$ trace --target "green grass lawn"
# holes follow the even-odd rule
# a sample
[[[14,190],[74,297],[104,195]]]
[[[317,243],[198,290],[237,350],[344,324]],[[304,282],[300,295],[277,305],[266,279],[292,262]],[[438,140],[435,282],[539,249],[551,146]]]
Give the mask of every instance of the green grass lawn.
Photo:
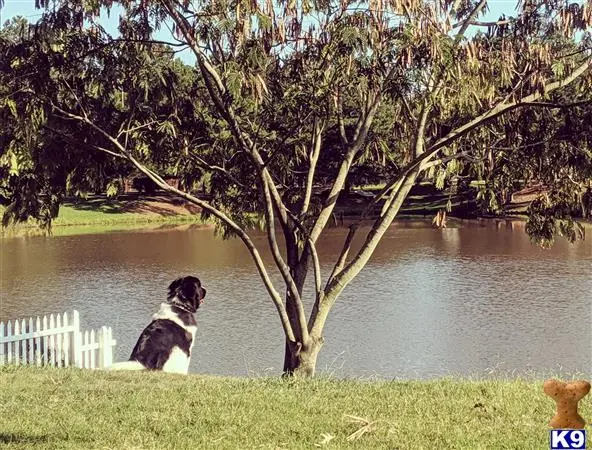
[[[110,208],[100,207],[100,206],[95,209],[83,209],[77,208],[71,205],[64,205],[60,207],[59,215],[54,221],[53,225],[59,226],[62,225],[75,225],[122,222],[131,222],[141,220],[154,220],[153,214],[144,214],[124,211]]]
[[[160,225],[192,223],[203,224],[199,214],[174,214],[170,211],[156,208],[137,208],[130,207],[138,203],[124,201],[99,199],[99,200],[82,201],[76,204],[69,202],[64,203],[60,208],[58,217],[52,221],[52,234],[57,235],[70,235],[94,233],[156,227]],[[44,231],[40,230],[35,222],[32,221],[3,229],[2,234],[8,237],[15,236],[35,235],[44,234]],[[0,218],[4,209],[0,205]],[[137,209],[142,211],[137,213]]]
[[[340,449],[354,448],[385,449],[549,449],[547,425],[554,413],[555,403],[543,394],[541,381],[514,380],[478,381],[448,379],[433,381],[366,381],[319,378],[314,380],[283,380],[279,378],[226,378],[194,375],[184,376],[155,373],[87,371],[72,369],[50,369],[3,367],[0,371],[0,447],[28,449],[40,448],[79,449],[310,449],[317,448]],[[592,404],[588,397],[581,401],[580,412],[587,420],[592,419]]]

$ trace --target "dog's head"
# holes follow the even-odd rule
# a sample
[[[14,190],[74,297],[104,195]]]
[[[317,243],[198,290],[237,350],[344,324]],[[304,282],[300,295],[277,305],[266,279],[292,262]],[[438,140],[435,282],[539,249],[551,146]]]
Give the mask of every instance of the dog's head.
[[[178,303],[191,312],[196,312],[199,307],[204,300],[206,293],[206,289],[202,287],[199,278],[192,276],[187,276],[174,280],[169,286],[168,298],[169,302]]]

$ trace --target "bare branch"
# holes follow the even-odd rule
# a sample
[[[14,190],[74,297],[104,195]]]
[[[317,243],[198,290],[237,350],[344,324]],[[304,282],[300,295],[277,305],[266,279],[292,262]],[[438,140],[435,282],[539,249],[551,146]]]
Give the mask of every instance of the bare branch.
[[[233,183],[241,187],[245,187],[243,183],[231,174],[228,170],[223,167],[215,165],[212,165],[208,163],[200,157],[192,153],[189,153],[188,156],[194,160],[198,164],[202,167],[209,170],[214,172],[218,172],[222,174],[226,177]]]
[[[293,300],[295,305],[298,317],[298,323],[300,327],[300,332],[303,342],[307,341],[309,336],[306,318],[302,301],[297,287],[288,267],[283,258],[279,249],[275,232],[273,204],[268,184],[264,182],[262,184],[265,201],[265,214],[267,223],[265,228],[267,232],[268,242],[275,262],[281,274]]]
[[[336,100],[335,98],[336,106],[336,112],[339,129],[340,135],[341,140],[343,144],[347,145],[349,142],[346,134],[343,116],[343,106],[342,102],[341,93],[338,88],[336,95]]]
[[[118,139],[120,138],[122,134],[128,134],[134,131],[151,126],[153,124],[159,122],[156,120],[152,120],[150,121],[125,130],[120,130],[117,136],[115,137]]]
[[[428,99],[424,99],[424,104],[421,111],[419,119],[417,122],[417,129],[415,137],[414,148],[414,158],[422,154],[424,150],[425,136],[425,132],[427,121],[432,107],[428,104]]]
[[[366,107],[362,118],[358,121],[358,125],[339,168],[338,173],[334,181],[325,204],[319,214],[311,231],[310,236],[312,242],[316,242],[322,231],[325,227],[333,212],[339,194],[343,188],[355,156],[363,146],[380,103],[380,90],[373,95],[369,93],[366,102]]]
[[[192,28],[187,19],[179,13],[176,9],[173,1],[169,0],[160,0],[181,31],[184,37],[198,59],[199,64],[203,67],[208,74],[214,79],[219,95],[223,96],[226,92],[226,89],[219,74],[214,68],[194,37]]]
[[[569,103],[540,102],[521,102],[519,106],[524,107],[528,106],[531,107],[535,107],[555,109],[562,109],[571,108],[575,107],[582,106],[592,103],[592,99],[588,99],[590,100],[585,100]]]
[[[262,183],[267,184],[270,190],[272,200],[279,213],[279,218],[283,226],[287,224],[287,209],[282,200],[275,183],[265,166],[265,162],[249,136],[241,130],[239,123],[230,104],[226,89],[219,74],[213,66],[195,38],[193,29],[186,18],[177,11],[175,5],[180,5],[173,0],[160,0],[163,4],[195,54],[197,61],[208,91],[216,107],[228,124],[233,136],[240,148],[250,155],[260,172]]]
[[[308,210],[312,194],[314,179],[316,171],[316,167],[320,153],[322,138],[322,134],[325,124],[320,121],[316,116],[313,125],[313,130],[311,142],[311,149],[309,153],[309,168],[307,172],[307,177],[305,191],[300,216],[306,214]]]
[[[473,9],[469,15],[462,24],[460,29],[455,37],[455,42],[460,41],[463,37],[470,24],[479,14],[487,4],[487,0],[481,0]]]
[[[439,139],[427,148],[424,153],[409,163],[391,183],[387,183],[386,189],[390,186],[394,185],[400,177],[410,173],[431,159],[438,151],[485,123],[507,112],[536,102],[548,94],[571,83],[587,71],[592,67],[592,58],[589,58],[566,77],[560,80],[546,84],[542,92],[538,91],[515,101],[507,101],[500,103],[468,122],[451,131],[445,136]]]
[[[76,93],[72,88],[68,82],[63,76],[62,79],[64,83],[65,83],[68,88],[68,89],[74,97],[78,106],[82,112],[84,116],[84,117],[88,117],[88,115],[82,103]]]
[[[114,157],[123,159],[127,159],[125,155],[115,152],[101,146],[82,141],[74,140],[68,135],[59,130],[56,129],[46,124],[42,126],[54,133],[58,134],[61,138],[67,141],[71,144],[80,146],[81,145],[87,146],[94,149],[102,152]],[[59,116],[66,119],[69,119],[66,117]]]
[[[402,94],[401,92],[400,97],[410,118],[415,122],[419,121],[418,120],[417,117],[413,112],[411,109],[409,104],[403,93]]]
[[[305,228],[300,220],[292,213],[288,211],[289,216],[298,230],[302,233],[302,235],[306,240],[306,246],[302,254],[301,258],[306,258],[307,256],[306,252],[309,251],[313,261],[313,267],[315,279],[315,288],[317,295],[321,292],[321,276],[320,265],[315,243],[311,240]]]
[[[515,22],[517,20],[514,18],[509,18],[509,19],[494,21],[487,22],[479,21],[469,21],[467,25],[485,27],[489,27],[505,25]],[[466,22],[459,22],[452,25],[452,29],[457,28],[465,23]]]
[[[393,221],[419,174],[425,167],[428,161],[442,148],[486,122],[507,112],[523,106],[527,106],[553,91],[570,83],[589,69],[592,65],[592,58],[581,65],[568,76],[561,80],[547,84],[542,92],[538,91],[514,102],[505,102],[494,107],[435,142],[422,154],[404,168],[396,179],[389,183],[382,192],[393,187],[394,189],[382,209],[381,215],[377,218],[364,243],[354,258],[341,270],[333,275],[324,292],[324,297],[318,308],[311,334],[319,333],[323,329],[326,318],[336,298],[345,287],[359,272],[367,262],[384,233]],[[350,249],[347,237],[344,250]],[[339,263],[345,262],[345,256],[339,258]]]
[[[310,334],[317,334],[322,330],[329,312],[339,294],[363,268],[371,256],[382,237],[396,216],[409,191],[414,184],[420,170],[416,170],[402,177],[402,183],[401,187],[393,198],[387,210],[384,214],[376,219],[372,228],[368,234],[364,243],[354,258],[337,274],[333,278],[324,291],[324,296],[323,300],[319,306],[317,315]]]

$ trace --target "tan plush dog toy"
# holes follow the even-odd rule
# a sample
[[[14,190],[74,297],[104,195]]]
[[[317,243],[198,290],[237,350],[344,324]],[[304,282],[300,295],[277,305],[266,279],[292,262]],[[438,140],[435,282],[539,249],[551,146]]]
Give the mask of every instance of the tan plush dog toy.
[[[549,424],[549,426],[555,429],[583,429],[586,422],[578,413],[577,408],[579,400],[586,396],[592,387],[589,382],[581,380],[566,383],[555,379],[551,379],[544,382],[543,389],[545,393],[556,401],[557,407],[556,413]]]

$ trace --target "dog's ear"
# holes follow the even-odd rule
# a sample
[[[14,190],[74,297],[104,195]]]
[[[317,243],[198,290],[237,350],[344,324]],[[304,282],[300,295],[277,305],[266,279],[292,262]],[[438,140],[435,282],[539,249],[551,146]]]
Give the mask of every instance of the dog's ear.
[[[179,289],[182,285],[184,278],[178,278],[171,283],[168,288],[168,298],[170,299],[179,294]]]

